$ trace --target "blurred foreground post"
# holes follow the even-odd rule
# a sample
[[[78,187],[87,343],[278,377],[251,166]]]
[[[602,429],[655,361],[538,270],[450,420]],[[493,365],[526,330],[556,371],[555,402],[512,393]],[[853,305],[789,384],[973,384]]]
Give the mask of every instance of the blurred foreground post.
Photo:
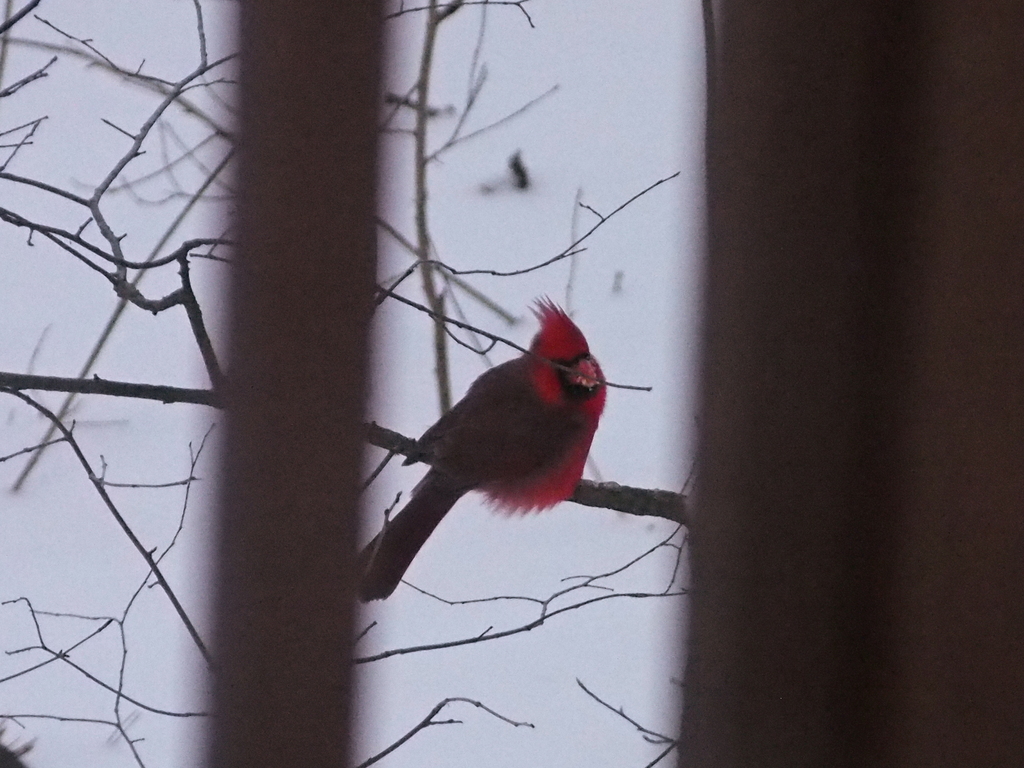
[[[251,0],[241,4],[242,90],[238,214],[234,225],[239,244],[232,272],[232,334],[229,367],[228,445],[225,457],[216,591],[215,712],[208,764],[220,768],[263,766],[343,766],[348,760],[351,695],[350,643],[354,604],[352,578],[367,358],[366,340],[374,263],[375,121],[379,66],[379,6],[353,0],[317,0],[299,4]]]
[[[720,8],[719,67],[709,135],[709,249],[700,503],[692,532],[693,596],[681,765],[700,767],[1024,766],[1024,193],[1024,8],[1015,2],[839,3],[801,0],[785,7],[725,1]]]

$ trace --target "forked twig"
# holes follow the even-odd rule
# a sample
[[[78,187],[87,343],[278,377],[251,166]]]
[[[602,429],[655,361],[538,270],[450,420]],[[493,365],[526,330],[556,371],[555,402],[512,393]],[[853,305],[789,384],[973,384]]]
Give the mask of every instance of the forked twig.
[[[52,411],[20,391],[0,386],[0,391],[11,395],[23,401],[50,421],[63,436],[85,471],[87,476],[106,507],[129,540],[142,557],[169,600],[192,639],[209,666],[213,665],[213,659],[197,630],[166,579],[153,556],[152,552],[143,545],[115,505],[106,490],[102,481],[96,474],[71,432]]]
[[[498,719],[515,727],[523,727],[534,728],[533,723],[516,721],[502,715],[479,701],[463,697],[449,697],[438,703],[421,721],[402,736],[382,751],[359,764],[356,768],[368,768],[393,752],[407,742],[418,733],[431,726],[462,723],[458,720],[433,720],[445,707],[455,703],[466,703],[484,711]]]

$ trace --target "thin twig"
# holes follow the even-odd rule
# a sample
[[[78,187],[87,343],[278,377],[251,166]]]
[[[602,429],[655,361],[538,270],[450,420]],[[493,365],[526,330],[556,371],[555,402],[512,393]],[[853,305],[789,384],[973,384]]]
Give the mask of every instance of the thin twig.
[[[111,488],[134,489],[164,489],[174,487],[186,486],[198,479],[197,477],[191,476],[182,480],[165,482],[166,483],[121,483],[103,480],[104,485]]]
[[[0,456],[0,464],[15,457],[36,451],[56,443],[63,442],[65,438],[61,437],[44,442],[33,446],[27,447],[13,453],[4,456]]]
[[[390,657],[458,647],[501,639],[531,631],[545,624],[547,620],[574,610],[612,599],[626,598],[639,599],[683,596],[689,593],[685,590],[667,594],[643,592],[626,593],[618,592],[601,595],[546,612],[534,620],[510,629],[497,632],[486,632],[473,637],[449,641],[393,649],[367,656],[354,658],[352,663],[359,664],[376,662]],[[453,605],[474,602],[483,602],[483,600],[475,601],[441,601]],[[436,599],[440,598],[414,586],[410,585],[422,593]]]
[[[446,269],[445,280],[463,291],[473,299],[499,317],[510,326],[516,325],[520,319],[479,290]],[[389,234],[411,255],[416,258],[416,248],[410,241],[388,222],[378,217],[377,224]],[[430,264],[438,264],[442,266],[442,262],[423,261],[416,261],[391,283],[387,290],[392,291],[399,285],[414,271],[418,268]],[[379,295],[375,303],[378,307],[387,295]]]
[[[0,98],[11,96],[26,85],[34,81],[48,76],[47,70],[59,59],[55,56],[50,59],[48,63],[26,76],[12,84],[0,90]]]
[[[637,200],[661,185],[679,176],[681,172],[677,172],[658,180],[634,195],[598,221],[595,225],[558,254],[544,261],[529,267],[517,270],[505,271],[486,269],[454,269],[446,264],[442,264],[443,268],[457,275],[470,275],[479,274],[502,277],[516,276],[526,274],[543,268],[579,252],[578,247],[615,215]]]
[[[222,160],[207,177],[194,196],[179,212],[152,249],[147,260],[151,261],[157,259],[158,255],[200,199],[232,160],[234,154],[233,150],[228,152]],[[127,299],[122,298],[117,304],[79,373],[79,378],[84,379],[92,370],[93,366],[107,343],[129,303]],[[43,454],[44,450],[34,453],[12,486],[12,490],[18,491],[24,484]],[[65,399],[57,413],[59,419],[63,419],[68,414],[75,399],[75,390],[63,390],[71,393]],[[57,429],[51,423],[41,441],[44,442],[52,438]],[[137,286],[146,274],[144,270],[138,272],[131,283]]]
[[[196,297],[191,284],[189,264],[187,254],[179,258],[179,274],[181,279],[183,292],[183,302],[193,334],[198,346],[214,391],[218,392],[223,390],[225,380],[204,322],[201,308]]]
[[[371,473],[361,486],[361,490],[365,491],[369,486],[375,480],[396,454],[396,452],[392,450],[387,452],[385,456],[378,465]]]
[[[463,600],[448,600],[407,582],[405,583],[419,593],[450,606],[461,605],[472,605],[489,602],[516,601],[534,603],[539,607],[539,615],[533,620],[506,630],[493,632],[491,626],[475,636],[449,641],[394,649],[354,659],[354,663],[368,663],[399,655],[403,655],[492,641],[531,631],[542,625],[549,619],[580,608],[610,599],[629,598],[675,597],[687,594],[685,589],[667,593],[635,592],[630,593],[616,592],[599,582],[618,574],[650,555],[656,550],[669,545],[670,539],[676,535],[678,528],[671,536],[623,566],[603,574],[586,578],[583,582],[559,589],[544,599],[522,596],[500,596]],[[550,605],[555,601],[580,591],[598,588],[605,592],[601,596],[581,600],[551,611]]]
[[[4,34],[40,4],[41,0],[30,0],[21,10],[14,14],[0,25],[0,35]]]
[[[208,665],[212,666],[212,658],[198,632],[150,552],[140,541],[114,504],[103,485],[102,481],[94,472],[91,465],[74,438],[72,432],[50,410],[22,392],[1,386],[0,390],[21,400],[51,421],[62,434],[82,466],[101,499],[119,526],[142,557],[158,582]]]
[[[163,81],[138,76],[134,73],[122,71],[115,66],[110,66],[104,59],[89,52],[70,45],[64,45],[22,38],[4,38],[10,44],[74,57],[85,61],[91,66],[95,66],[120,78],[131,85],[143,88],[157,94],[165,95],[170,87]],[[229,140],[233,139],[233,134],[195,104],[182,96],[175,102],[175,106],[187,114],[203,122],[219,136]],[[216,99],[211,88],[211,98]]]
[[[25,125],[4,132],[4,135],[28,127],[29,129],[14,145],[4,145],[11,150],[8,156],[0,167],[0,171],[5,170],[22,148],[32,144],[32,140],[36,132],[43,121],[47,119],[46,115]]]
[[[647,728],[632,718],[626,715],[622,707],[616,708],[599,697],[594,693],[578,678],[576,678],[577,684],[584,692],[598,703],[617,715],[624,720],[635,727],[650,743],[661,744],[675,744],[676,740],[657,732]]]
[[[429,161],[426,149],[427,137],[429,88],[438,23],[437,0],[430,0],[428,8],[417,83],[417,104],[414,137],[414,165],[416,253],[418,259],[425,262],[430,259],[431,241],[428,222],[428,194],[427,173]],[[452,399],[447,340],[443,321],[439,319],[445,314],[443,296],[438,292],[434,277],[433,267],[428,265],[421,270],[424,294],[434,316],[433,334],[435,365],[440,413],[446,413],[452,407]]]
[[[523,13],[531,28],[535,28],[532,19],[524,7],[529,0],[467,0],[459,5],[464,6],[482,5],[489,6],[512,6],[516,7]],[[384,18],[389,20],[395,18],[411,13],[429,11],[433,10],[435,3],[428,6],[420,6],[408,8],[402,8],[399,10],[385,15]]]
[[[449,697],[440,702],[415,726],[381,752],[359,764],[356,768],[368,768],[393,752],[407,742],[414,736],[428,727],[436,725],[461,723],[461,721],[453,720],[438,721],[434,719],[444,708],[453,703],[461,702],[470,704],[477,708],[481,709],[498,719],[515,727],[524,727],[535,728],[532,723],[515,721],[499,713],[476,700],[462,697]]]
[[[23,177],[4,171],[0,171],[0,178],[29,186],[32,186],[55,195],[62,197],[83,206],[88,207],[88,200],[80,196],[37,180]]]
[[[487,125],[462,136],[454,136],[430,155],[428,159],[431,161],[435,160],[448,150],[456,146],[488,132],[510,121],[523,114],[537,104],[556,92],[561,87],[557,84],[512,112]]]
[[[11,656],[24,652],[34,650],[43,650],[50,653],[51,657],[33,666],[9,675],[0,679],[1,684],[34,671],[61,659],[101,633],[114,621],[108,621],[82,638],[66,649],[59,652],[55,652],[49,649],[44,642],[39,624],[34,609],[28,599],[23,597],[15,600],[4,601],[3,605],[11,604],[15,602],[23,601],[27,604],[32,615],[40,645],[5,652]]]
[[[645,765],[643,768],[653,768],[679,746],[677,742],[673,742],[666,747],[655,759]]]
[[[484,330],[460,320],[436,313],[426,306],[395,293],[390,289],[377,288],[380,293],[425,313],[443,324],[448,324],[475,333],[516,350],[524,354],[533,356],[557,368],[568,371],[571,369],[535,354],[531,351],[505,338]],[[649,386],[619,384],[608,381],[604,381],[605,386],[619,389],[648,392],[653,389]]]

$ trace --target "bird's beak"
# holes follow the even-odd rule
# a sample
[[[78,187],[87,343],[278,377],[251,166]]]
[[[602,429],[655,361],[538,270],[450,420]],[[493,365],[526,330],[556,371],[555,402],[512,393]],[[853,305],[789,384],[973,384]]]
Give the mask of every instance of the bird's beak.
[[[594,358],[588,356],[581,359],[574,365],[570,374],[570,383],[592,390],[604,384],[603,376],[599,366]]]

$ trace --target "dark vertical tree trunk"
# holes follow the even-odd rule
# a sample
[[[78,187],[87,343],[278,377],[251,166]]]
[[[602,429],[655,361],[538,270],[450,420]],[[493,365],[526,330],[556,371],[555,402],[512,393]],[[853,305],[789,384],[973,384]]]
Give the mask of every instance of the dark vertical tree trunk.
[[[689,766],[927,766],[1024,765],[1024,443],[1024,127],[1022,9],[1017,3],[834,3],[809,0],[784,7],[723,2],[709,145],[709,225],[700,502],[692,532],[693,595],[681,764]]]
[[[339,767],[347,763],[352,703],[350,656],[353,613],[358,479],[362,449],[361,421],[366,391],[367,335],[374,265],[375,120],[380,64],[378,4],[345,0],[318,0],[297,4],[254,0],[240,4],[242,49],[242,117],[240,129],[239,207],[235,223],[239,245],[232,271],[232,329],[228,376],[229,408],[216,583],[215,712],[208,763],[219,768],[290,765]]]

